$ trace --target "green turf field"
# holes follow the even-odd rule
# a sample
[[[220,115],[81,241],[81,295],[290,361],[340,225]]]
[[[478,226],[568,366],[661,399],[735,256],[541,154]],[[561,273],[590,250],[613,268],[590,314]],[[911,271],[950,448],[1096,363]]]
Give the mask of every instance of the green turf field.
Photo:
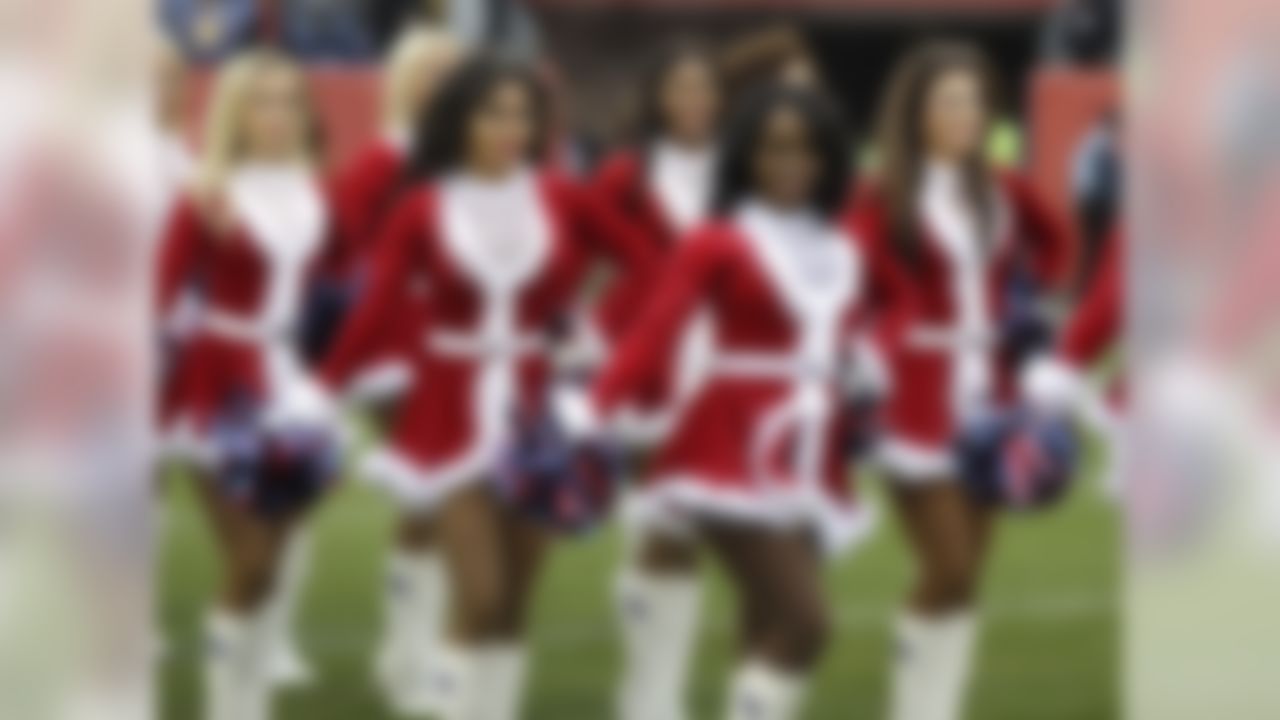
[[[1117,519],[1091,482],[1080,486],[1069,504],[1047,516],[1006,521],[1000,532],[984,608],[985,634],[970,718],[977,720],[1106,720],[1117,717]],[[389,506],[370,489],[352,484],[333,497],[315,522],[316,548],[312,582],[299,619],[302,645],[321,671],[316,687],[283,695],[278,717],[288,720],[378,720],[391,717],[374,693],[369,670],[377,631],[382,555],[388,538]],[[541,587],[535,621],[533,675],[526,717],[535,720],[608,720],[618,655],[609,599],[610,578],[619,550],[615,537],[604,535],[560,548]],[[806,717],[815,720],[878,720],[884,711],[889,619],[910,575],[907,559],[894,527],[885,523],[875,539],[833,567],[829,581],[839,614],[839,634],[814,686]],[[202,612],[213,587],[215,568],[207,529],[188,489],[176,481],[172,495],[173,510],[161,562],[161,609],[169,647],[162,670],[163,718],[185,720],[199,718],[199,643]],[[705,609],[704,633],[693,690],[695,720],[716,720],[732,651],[732,606],[718,577],[714,578]]]

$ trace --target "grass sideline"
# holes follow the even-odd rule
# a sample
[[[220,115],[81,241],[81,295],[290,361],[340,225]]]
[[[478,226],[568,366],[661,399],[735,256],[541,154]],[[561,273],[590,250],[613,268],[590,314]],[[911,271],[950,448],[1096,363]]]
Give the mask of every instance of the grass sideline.
[[[1079,484],[1069,502],[1046,516],[1008,518],[1001,525],[985,594],[981,656],[970,715],[971,720],[1109,720],[1119,716],[1117,616],[1119,565],[1117,516],[1091,482]],[[283,694],[277,706],[279,720],[378,720],[393,718],[378,698],[371,681],[371,659],[378,636],[383,559],[389,536],[391,507],[379,494],[357,483],[348,483],[322,508],[313,525],[315,548],[310,584],[298,618],[301,644],[320,674],[317,686]],[[608,720],[619,655],[609,593],[620,544],[613,532],[560,546],[542,583],[535,612],[531,688],[525,715],[529,720]],[[832,566],[829,581],[837,612],[838,636],[813,685],[805,720],[882,718],[890,650],[889,622],[909,579],[908,557],[887,514],[873,540]],[[217,571],[208,532],[189,484],[180,480],[171,483],[166,536],[158,558],[159,604],[167,649],[159,670],[161,718],[195,720],[200,717],[200,630]],[[718,571],[710,569],[697,667],[691,695],[695,720],[717,719],[734,649],[732,604]],[[870,500],[880,502],[874,483],[867,483]]]

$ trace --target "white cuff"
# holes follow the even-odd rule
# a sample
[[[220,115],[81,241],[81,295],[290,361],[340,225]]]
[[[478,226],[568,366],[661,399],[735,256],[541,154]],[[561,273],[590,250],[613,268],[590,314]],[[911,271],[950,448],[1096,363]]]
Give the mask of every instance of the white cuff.
[[[1020,395],[1035,411],[1058,414],[1072,412],[1078,407],[1084,383],[1079,372],[1075,368],[1058,358],[1046,355],[1033,358],[1021,371],[1019,379]]]
[[[891,371],[883,350],[876,342],[868,339],[859,339],[852,344],[852,366],[846,377],[846,390],[853,394],[879,398],[887,397],[891,393],[893,383]]]
[[[562,385],[554,389],[552,397],[553,412],[566,435],[573,440],[580,440],[596,434],[601,428],[600,420],[587,392],[576,386]]]

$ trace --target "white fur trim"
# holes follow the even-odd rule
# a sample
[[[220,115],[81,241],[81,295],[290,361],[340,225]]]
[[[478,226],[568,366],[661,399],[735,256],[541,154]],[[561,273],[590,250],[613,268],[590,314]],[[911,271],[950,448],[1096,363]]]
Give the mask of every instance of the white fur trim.
[[[408,361],[396,359],[378,363],[362,371],[354,378],[347,393],[349,399],[358,403],[370,403],[397,397],[408,390],[413,380],[413,374]]]
[[[210,467],[216,461],[216,452],[212,444],[204,438],[196,431],[194,421],[188,416],[183,415],[172,422],[169,427],[161,432],[158,441],[155,445],[158,462],[169,462],[190,463],[199,467]]]
[[[580,388],[562,383],[553,388],[552,403],[557,419],[569,438],[580,439],[594,435],[600,430],[601,424],[597,413],[592,405],[590,397],[587,392]]]
[[[867,337],[860,337],[851,343],[852,367],[846,377],[845,390],[856,395],[877,398],[885,398],[891,394],[893,386],[892,373],[884,352],[878,343]]]
[[[673,231],[682,234],[690,230],[706,217],[711,204],[712,187],[716,153],[713,147],[690,149],[665,140],[654,145],[650,158],[649,169],[649,182],[667,220],[671,223]]]
[[[788,489],[771,491],[726,489],[713,485],[709,479],[690,475],[674,475],[657,478],[652,485],[636,492],[630,509],[631,519],[639,528],[668,533],[680,532],[683,522],[690,528],[695,528],[699,517],[756,525],[777,530],[807,528],[816,533],[825,553],[831,556],[843,555],[869,537],[878,523],[877,512],[864,503],[844,507],[824,495]]]
[[[990,352],[984,342],[968,342],[968,338],[990,338],[992,331],[987,300],[987,276],[988,258],[976,219],[964,201],[963,181],[958,166],[935,163],[927,167],[918,202],[919,213],[932,230],[931,236],[937,248],[949,263],[951,297],[954,315],[948,330],[963,341],[950,348],[951,395],[949,399],[954,416],[962,417],[987,400],[994,383]]]
[[[424,468],[394,449],[382,448],[371,453],[360,463],[359,474],[364,480],[381,487],[400,503],[404,510],[417,513],[426,513],[436,510],[449,495],[469,486],[488,482],[487,463],[475,460],[473,455],[468,455],[456,461],[431,469]]]
[[[952,480],[956,469],[953,455],[948,448],[927,446],[900,438],[888,437],[881,440],[876,450],[875,457],[876,464],[890,474],[890,479],[903,484],[915,486],[931,485]]]
[[[1042,412],[1057,414],[1072,412],[1081,409],[1083,382],[1078,371],[1066,363],[1051,356],[1039,356],[1030,361],[1022,370],[1019,377],[1019,388],[1021,397],[1035,409]]]

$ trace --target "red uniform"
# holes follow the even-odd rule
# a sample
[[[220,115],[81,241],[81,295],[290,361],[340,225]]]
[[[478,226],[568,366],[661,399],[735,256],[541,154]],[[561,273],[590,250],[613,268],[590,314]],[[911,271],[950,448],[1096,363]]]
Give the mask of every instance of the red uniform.
[[[759,524],[810,527],[833,549],[849,543],[865,529],[865,517],[848,495],[844,451],[839,442],[842,365],[858,330],[874,315],[884,344],[890,348],[903,325],[902,285],[890,268],[840,230],[815,218],[789,219],[756,205],[748,205],[731,220],[710,225],[684,242],[655,289],[644,316],[622,344],[593,388],[594,410],[607,420],[642,390],[649,379],[678,361],[676,349],[681,330],[697,312],[703,312],[712,325],[713,347],[707,377],[681,409],[643,494],[651,521],[686,513],[726,517]]]
[[[646,156],[637,151],[620,151],[604,161],[594,180],[592,190],[600,204],[627,222],[654,254],[667,259],[674,254],[680,241],[705,217],[709,202],[713,156],[710,150],[680,150],[663,143],[656,143]],[[697,354],[705,352],[705,333],[695,329],[684,337],[681,351],[690,367],[683,377],[662,373],[655,375],[636,400],[633,408],[639,411],[624,423],[623,433],[634,439],[646,442],[654,440],[668,429],[671,407],[678,393],[697,380]],[[651,278],[632,275],[621,279],[599,300],[593,319],[606,358],[637,321],[653,288]]]
[[[1086,293],[1064,328],[1059,344],[1059,354],[1065,361],[1078,368],[1083,368],[1094,362],[1114,345],[1123,329],[1123,242],[1119,233],[1113,233],[1106,243],[1101,261]]]
[[[405,182],[406,160],[405,143],[385,137],[373,143],[335,175],[337,213],[345,234],[355,246],[348,271],[355,300],[366,289],[381,227],[394,207]],[[369,371],[363,374],[368,382],[366,389],[377,395],[403,392],[411,381],[412,357],[417,351],[425,322],[426,305],[422,288],[406,287],[399,303],[400,310],[394,322],[388,322],[377,342],[379,348],[370,351]]]
[[[452,489],[484,478],[499,450],[518,402],[541,402],[551,368],[550,328],[570,310],[592,261],[603,256],[628,271],[648,272],[652,257],[601,216],[580,190],[551,175],[525,173],[497,184],[456,177],[407,192],[387,221],[366,290],[354,315],[324,365],[323,374],[329,384],[341,387],[369,360],[385,324],[396,322],[401,294],[416,282],[425,287],[426,316],[416,360],[416,378],[389,446],[371,459],[367,472],[416,506],[431,506]]]
[[[248,402],[265,411],[269,422],[313,421],[323,405],[319,388],[313,385],[297,346],[308,284],[318,274],[340,266],[346,250],[333,223],[327,196],[307,170],[298,168],[256,167],[239,170],[228,181],[223,199],[233,228],[223,235],[212,229],[206,214],[189,198],[178,203],[162,247],[158,293],[162,327],[171,340],[179,340],[177,357],[171,360],[163,399],[162,420],[174,450],[187,454],[209,452],[208,432],[213,421],[236,404]]]
[[[938,479],[953,474],[950,449],[960,419],[983,403],[1007,397],[1013,388],[1013,368],[1004,367],[997,351],[1001,297],[1017,267],[1028,269],[1043,290],[1061,287],[1072,269],[1073,253],[1069,233],[1020,176],[1001,175],[997,187],[995,242],[987,249],[965,226],[963,211],[951,212],[948,200],[964,197],[952,178],[942,170],[922,184],[920,207],[921,246],[914,264],[893,250],[888,210],[874,187],[864,194],[855,213],[857,230],[911,281],[915,319],[890,364],[891,390],[885,415],[886,433],[880,449],[881,461],[900,479]]]

